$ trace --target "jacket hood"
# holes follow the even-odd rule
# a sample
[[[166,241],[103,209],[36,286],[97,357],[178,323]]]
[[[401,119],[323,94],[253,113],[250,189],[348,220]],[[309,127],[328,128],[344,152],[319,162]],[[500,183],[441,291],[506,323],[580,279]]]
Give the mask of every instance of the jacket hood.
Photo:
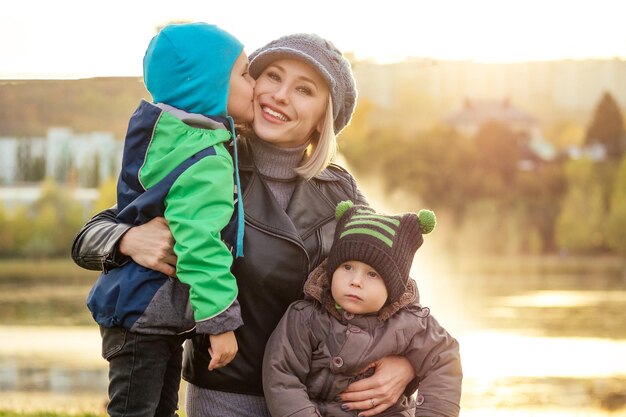
[[[164,27],[151,41],[144,56],[144,82],[155,103],[165,103],[187,112],[211,116],[227,116],[227,106],[231,72],[235,62],[243,50],[243,45],[233,36],[216,26],[203,23],[190,23],[188,24],[175,24]]]
[[[324,260],[321,264],[310,273],[305,284],[304,289],[305,296],[310,297],[316,300],[336,319],[341,320],[341,316],[337,310],[335,301],[331,293],[331,287],[327,272],[327,260]],[[417,287],[412,279],[409,279],[406,290],[398,300],[390,304],[386,304],[378,313],[379,320],[384,321],[386,320],[402,308],[410,305],[419,303],[419,293]]]
[[[122,166],[126,167],[121,174],[124,178],[138,178],[144,189],[151,188],[190,157],[207,148],[230,141],[231,135],[224,125],[207,117],[180,112],[170,106],[156,105],[143,100],[131,118],[129,124],[132,130],[141,133],[132,137],[127,134]]]

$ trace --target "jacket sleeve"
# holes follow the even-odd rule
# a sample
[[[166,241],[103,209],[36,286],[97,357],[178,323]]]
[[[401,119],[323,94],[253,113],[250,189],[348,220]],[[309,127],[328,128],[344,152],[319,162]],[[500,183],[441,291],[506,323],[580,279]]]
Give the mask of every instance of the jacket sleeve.
[[[118,244],[122,236],[133,226],[126,224],[118,223],[116,219],[118,209],[114,206],[97,214],[83,226],[74,239],[72,246],[71,255],[74,262],[79,266],[86,269],[93,270],[107,271],[125,264],[130,258],[119,253],[118,248]]]
[[[301,301],[292,304],[286,312],[268,340],[265,350],[262,373],[264,394],[269,411],[272,417],[291,417],[320,416],[314,404],[309,398],[305,384],[311,365],[311,357],[314,344],[310,329],[310,318],[313,307]]]
[[[413,337],[406,355],[416,371],[416,379],[418,383],[418,394],[416,404],[416,415],[427,417],[458,417],[460,410],[460,402],[462,382],[462,372],[459,348],[458,342],[437,322],[435,318],[430,315],[421,319],[421,328]],[[410,384],[406,391],[415,389]]]
[[[175,241],[174,251],[177,256],[177,276],[180,281],[190,286],[190,301],[193,308],[196,322],[202,322],[216,318],[221,314],[237,314],[236,320],[227,319],[235,328],[225,329],[221,326],[220,330],[233,330],[242,324],[239,309],[229,309],[237,297],[237,287],[235,279],[230,270],[233,259],[230,251],[221,238],[221,231],[228,224],[234,209],[233,197],[234,187],[232,159],[221,154],[204,158],[190,167],[178,177],[170,189],[165,200],[165,216]],[[208,327],[200,325],[197,330]],[[215,334],[215,330],[206,330]],[[217,318],[218,323],[224,321]]]

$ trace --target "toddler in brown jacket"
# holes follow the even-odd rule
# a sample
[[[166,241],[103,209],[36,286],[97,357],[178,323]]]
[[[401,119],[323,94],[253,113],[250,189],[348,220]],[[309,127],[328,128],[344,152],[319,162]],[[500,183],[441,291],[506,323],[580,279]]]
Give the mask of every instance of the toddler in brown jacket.
[[[356,412],[350,411],[337,399],[350,383],[373,374],[371,364],[385,356],[398,355],[406,357],[415,369],[418,394],[415,398],[409,391],[378,416],[395,416],[454,417],[459,416],[462,376],[458,342],[420,305],[417,288],[409,273],[414,254],[424,241],[422,235],[432,231],[436,223],[434,213],[425,209],[416,214],[383,215],[366,206],[353,205],[349,200],[337,205],[336,215],[338,222],[328,259],[311,273],[305,285],[305,299],[292,303],[267,343],[263,364],[263,387],[269,411],[273,417],[326,416],[355,416]],[[371,398],[370,403],[372,409],[377,406],[376,398]]]

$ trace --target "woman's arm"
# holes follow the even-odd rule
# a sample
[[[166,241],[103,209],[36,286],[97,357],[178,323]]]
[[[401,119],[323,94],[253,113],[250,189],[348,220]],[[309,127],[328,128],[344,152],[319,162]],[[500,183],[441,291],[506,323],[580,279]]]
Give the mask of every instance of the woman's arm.
[[[116,206],[99,213],[86,223],[74,239],[71,252],[74,262],[85,269],[106,271],[121,265],[126,262],[128,258],[118,256],[117,249],[117,244],[120,238],[128,231],[131,226],[117,223],[116,219],[117,211]]]
[[[351,384],[340,397],[350,410],[366,410],[358,414],[362,416],[371,416],[379,414],[397,401],[401,394],[412,395],[419,384],[416,415],[434,417],[458,417],[460,410],[460,401],[462,382],[462,372],[458,342],[430,315],[422,320],[423,329],[412,338],[409,348],[402,357],[394,356],[384,358],[370,365],[376,369],[374,375]],[[374,400],[374,408],[371,400]]]
[[[415,377],[415,371],[411,363],[407,358],[400,356],[388,356],[377,361],[369,365],[366,369],[374,367],[375,371],[372,376],[350,384],[346,390],[340,394],[341,401],[346,405],[348,410],[365,410],[358,414],[364,417],[377,415],[381,413],[397,402],[400,397],[405,391],[407,387]],[[374,407],[372,407],[372,399],[374,403]]]
[[[156,218],[140,226],[132,227],[131,225],[118,223],[116,219],[117,213],[117,208],[113,207],[97,214],[82,228],[73,241],[72,250],[72,258],[76,264],[86,269],[106,271],[121,266],[131,258],[142,266],[162,272],[168,275],[175,275],[176,258],[173,252],[173,239],[166,222],[163,218]]]

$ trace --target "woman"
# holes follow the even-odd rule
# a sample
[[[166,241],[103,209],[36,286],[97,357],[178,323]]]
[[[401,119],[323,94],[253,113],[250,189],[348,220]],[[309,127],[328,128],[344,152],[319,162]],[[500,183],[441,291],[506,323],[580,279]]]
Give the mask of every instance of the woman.
[[[232,270],[237,279],[244,326],[235,331],[240,351],[228,366],[208,372],[208,339],[198,336],[186,346],[183,378],[188,381],[187,412],[189,416],[269,416],[262,396],[261,367],[265,343],[290,303],[301,297],[303,284],[308,274],[326,257],[332,242],[335,224],[334,209],[339,201],[350,199],[358,204],[366,203],[350,174],[329,161],[335,149],[335,137],[350,120],[356,102],[356,91],[349,63],[331,43],[315,35],[297,34],[279,38],[250,55],[250,72],[255,80],[253,133],[242,139],[239,148],[239,165],[245,216],[244,257],[235,260]],[[176,259],[172,252],[172,238],[163,219],[155,219],[145,225],[134,227],[115,223],[115,208],[99,214],[86,225],[75,240],[72,252],[75,263],[90,269],[107,269],[115,267],[129,257],[139,264],[174,276]],[[374,364],[374,376],[354,383],[336,400],[343,402],[347,410],[365,410],[359,415],[368,416],[379,414],[393,404],[403,391],[413,392],[418,384],[413,380],[415,372],[405,358],[389,356]]]

